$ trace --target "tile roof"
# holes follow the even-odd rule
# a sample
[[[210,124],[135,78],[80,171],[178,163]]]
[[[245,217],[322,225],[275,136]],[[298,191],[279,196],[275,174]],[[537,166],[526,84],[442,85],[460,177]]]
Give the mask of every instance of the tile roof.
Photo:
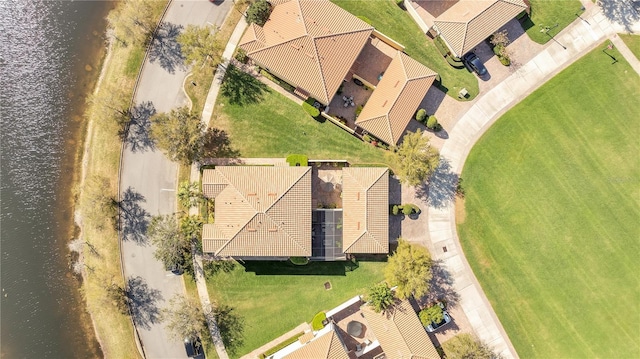
[[[398,303],[392,313],[388,314],[376,313],[370,308],[366,306],[361,309],[369,326],[374,333],[380,344],[387,358],[402,359],[440,359],[439,355],[411,305],[407,300]]]
[[[471,50],[481,42],[499,29],[517,15],[528,8],[524,0],[461,0],[435,19],[434,25],[451,48],[456,56],[460,57]]]
[[[338,334],[335,330],[329,330],[328,332],[317,337],[307,344],[287,355],[282,358],[284,359],[350,359],[344,347]]]
[[[311,256],[311,167],[227,166],[219,166],[213,169],[203,171],[202,185],[205,196],[215,199],[215,223],[203,225],[203,252],[224,256]]]
[[[269,19],[262,27],[252,24],[242,37],[239,44],[253,60],[287,82],[303,89],[320,102],[328,104],[342,82],[373,31],[373,27],[336,5],[326,0],[280,0],[271,2],[274,6]]]
[[[398,52],[392,61],[355,122],[360,127],[386,143],[394,145],[398,142],[419,105],[438,74],[402,52]]]
[[[343,207],[343,253],[389,253],[389,241],[388,230],[389,182],[388,169],[380,167],[344,167],[343,171],[343,189],[342,193]]]

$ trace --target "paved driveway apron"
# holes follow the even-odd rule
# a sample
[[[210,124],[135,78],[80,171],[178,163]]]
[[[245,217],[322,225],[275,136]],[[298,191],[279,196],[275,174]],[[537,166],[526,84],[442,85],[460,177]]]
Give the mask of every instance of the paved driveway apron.
[[[121,173],[121,191],[140,195],[129,204],[129,208],[133,208],[131,230],[122,243],[124,273],[134,294],[133,306],[134,318],[147,358],[186,358],[182,342],[170,338],[163,324],[157,320],[161,309],[167,306],[174,295],[183,293],[182,279],[166,271],[158,260],[153,257],[154,248],[143,235],[145,224],[153,215],[175,213],[176,164],[168,160],[161,151],[147,145],[149,107],[139,106],[150,101],[156,112],[164,112],[186,104],[187,100],[182,90],[182,85],[188,71],[180,59],[180,54],[176,47],[175,37],[181,29],[190,24],[199,25],[221,25],[232,5],[231,1],[212,3],[206,0],[190,1],[173,1],[166,13],[159,31],[159,37],[155,41],[143,70],[134,103],[143,110],[137,120],[139,125],[133,124],[123,158]]]

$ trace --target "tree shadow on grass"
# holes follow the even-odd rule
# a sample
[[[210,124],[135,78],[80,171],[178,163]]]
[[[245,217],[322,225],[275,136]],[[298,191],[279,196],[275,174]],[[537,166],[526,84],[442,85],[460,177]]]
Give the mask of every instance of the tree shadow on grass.
[[[180,45],[177,38],[184,26],[167,22],[163,22],[159,26],[150,46],[149,57],[151,63],[158,61],[161,67],[171,74],[175,73],[175,69],[185,69],[185,64]]]
[[[134,191],[132,187],[130,187],[123,193],[119,203],[120,213],[120,224],[123,235],[123,239],[133,241],[140,245],[146,245],[147,240],[146,233],[150,218],[150,214],[140,206],[140,202],[146,202],[146,200],[142,194]]]
[[[438,209],[444,208],[454,201],[458,184],[459,176],[452,171],[449,161],[441,157],[439,165],[426,184],[424,184],[416,189],[416,193],[417,197],[425,201],[431,207]]]
[[[216,320],[222,341],[223,341],[225,348],[231,355],[235,355],[237,351],[244,343],[244,337],[245,319],[232,307],[225,304],[218,304],[213,311],[213,314]]]
[[[204,158],[236,158],[240,157],[240,152],[232,147],[229,137],[226,131],[211,127],[206,132],[204,137],[203,154]]]
[[[125,137],[125,144],[130,148],[132,152],[143,152],[149,150],[153,150],[155,147],[155,141],[150,137],[151,123],[150,118],[157,113],[152,101],[145,101],[132,108],[130,115],[130,120],[127,126]]]
[[[129,277],[127,280],[126,289],[131,313],[136,325],[144,329],[149,330],[152,324],[160,323],[160,310],[158,306],[158,302],[163,300],[160,290],[150,288],[143,278],[138,276],[136,277]]]
[[[627,32],[632,32],[632,25],[640,20],[640,1],[608,0],[600,0],[599,3],[603,13],[606,18],[615,23],[617,23],[623,26]]]
[[[264,93],[270,91],[269,87],[249,74],[242,71],[233,65],[228,65],[221,88],[221,94],[229,99],[229,103],[236,105],[243,105],[260,102],[263,99]]]

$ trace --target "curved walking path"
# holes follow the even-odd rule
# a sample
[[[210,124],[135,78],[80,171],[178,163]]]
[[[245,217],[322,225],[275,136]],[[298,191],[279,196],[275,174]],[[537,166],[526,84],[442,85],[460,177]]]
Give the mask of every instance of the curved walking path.
[[[615,40],[617,32],[626,32],[630,29],[610,22],[603,14],[600,8],[587,2],[587,11],[546,45],[543,51],[491,90],[478,99],[475,103],[457,122],[439,153],[450,163],[450,171],[459,174],[471,149],[484,132],[504,113],[548,80],[592,49],[600,45],[608,36]],[[463,254],[457,233],[455,218],[455,203],[450,202],[441,208],[429,207],[427,211],[429,240],[426,244],[431,250],[434,259],[441,260],[454,280],[454,288],[460,297],[459,303],[476,335],[492,347],[506,358],[519,358],[515,350]],[[636,23],[630,30],[640,32],[640,24]]]

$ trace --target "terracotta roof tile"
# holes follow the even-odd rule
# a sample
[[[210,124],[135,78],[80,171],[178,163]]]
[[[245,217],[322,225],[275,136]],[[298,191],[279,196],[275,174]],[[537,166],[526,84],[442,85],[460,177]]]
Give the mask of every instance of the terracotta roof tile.
[[[344,167],[343,172],[343,190],[342,194],[343,204],[343,253],[388,253],[389,248],[388,225],[388,200],[389,182],[388,169],[380,167]]]
[[[371,26],[331,2],[323,0],[290,0],[271,2],[275,5],[269,19],[259,32],[254,24],[243,36],[239,44],[254,61],[289,83],[303,89],[319,101],[328,104],[359,54],[373,30]]]
[[[219,166],[212,170],[205,170],[203,174],[203,188],[208,188],[208,194],[215,193],[215,224],[203,226],[203,251],[221,256],[310,256],[311,250],[311,167],[223,166]],[[221,183],[228,183],[222,191],[216,192]]]
[[[350,359],[344,347],[338,334],[335,330],[331,330],[317,337],[307,344],[293,352],[283,357],[283,359]]]
[[[528,8],[524,0],[461,0],[435,19],[434,24],[438,29],[442,36],[452,49],[456,56],[460,57],[471,50],[481,42],[503,26],[517,15]]]
[[[397,305],[391,314],[386,314],[376,313],[368,307],[363,307],[362,311],[369,325],[369,328],[373,331],[381,346],[387,358],[418,359],[439,359],[440,357],[421,322],[408,301],[404,300]]]
[[[389,144],[395,145],[400,139],[417,108],[438,74],[402,52],[398,52],[392,61],[357,119],[355,124]]]

